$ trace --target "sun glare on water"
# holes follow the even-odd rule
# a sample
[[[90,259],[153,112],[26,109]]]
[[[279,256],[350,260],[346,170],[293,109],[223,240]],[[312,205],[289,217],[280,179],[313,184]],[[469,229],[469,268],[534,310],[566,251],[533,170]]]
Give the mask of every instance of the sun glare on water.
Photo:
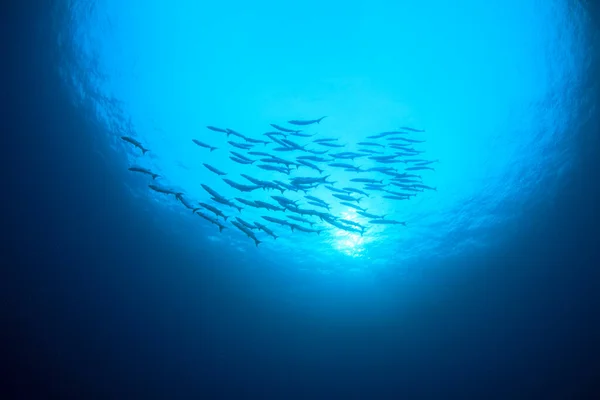
[[[347,231],[337,228],[333,228],[332,233],[333,239],[332,244],[335,249],[342,253],[352,257],[360,257],[364,255],[366,248],[366,244],[373,240],[368,240],[367,233],[362,234]],[[359,223],[356,212],[343,212],[340,217],[351,222]]]

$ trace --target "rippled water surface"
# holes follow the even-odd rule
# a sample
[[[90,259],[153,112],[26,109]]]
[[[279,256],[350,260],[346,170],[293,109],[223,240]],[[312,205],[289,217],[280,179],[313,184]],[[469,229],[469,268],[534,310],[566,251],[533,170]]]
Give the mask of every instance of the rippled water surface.
[[[187,0],[161,1],[72,1],[70,28],[60,39],[69,53],[61,70],[77,102],[92,108],[112,146],[106,158],[127,167],[136,164],[162,175],[153,182],[182,193],[191,203],[206,202],[219,207],[229,218],[223,231],[186,209],[174,196],[159,194],[147,188],[154,180],[141,174],[125,174],[125,183],[140,203],[160,204],[159,220],[185,217],[182,231],[164,233],[182,235],[193,245],[209,243],[228,257],[286,263],[325,271],[342,268],[378,268],[421,259],[455,254],[491,245],[502,228],[523,218],[522,205],[551,198],[571,161],[570,133],[576,129],[581,75],[585,67],[584,14],[580,9],[562,1],[519,0],[451,3],[443,1],[345,3],[308,1],[292,5],[274,1],[210,3]],[[241,173],[263,180],[329,175],[337,187],[363,187],[348,180],[359,177],[387,179],[386,174],[350,172],[323,164],[323,175],[306,168],[292,169],[290,176],[231,161],[229,150],[239,151],[226,142],[237,138],[206,129],[207,125],[229,128],[255,139],[267,139],[262,134],[273,130],[271,123],[292,127],[285,121],[326,117],[321,123],[299,128],[315,137],[287,137],[302,145],[323,137],[337,138],[347,146],[330,152],[357,151],[367,136],[407,126],[425,130],[407,137],[426,141],[413,147],[424,152],[417,158],[436,159],[435,170],[418,171],[426,185],[438,189],[424,191],[409,200],[391,200],[374,191],[360,201],[359,206],[407,225],[372,225],[354,209],[340,204],[323,185],[309,192],[331,204],[330,214],[366,225],[364,234],[345,231],[309,216],[321,234],[298,232],[260,219],[264,215],[285,219],[287,213],[246,208],[241,212],[213,202],[200,184],[207,185],[226,197],[275,202],[269,197],[282,193],[260,190],[241,194],[203,166],[205,162],[227,173],[230,180],[249,185]],[[279,237],[275,240],[259,230],[254,233],[262,243],[258,246],[230,222],[235,217],[266,223]],[[288,160],[309,153],[272,151],[273,145],[256,144],[252,151],[266,151]],[[145,154],[119,138],[124,135],[133,137],[150,150]],[[364,169],[378,165],[364,157],[349,162]],[[191,142],[193,138],[219,148],[212,152]],[[303,200],[303,194],[284,192],[292,200]],[[328,149],[313,143],[306,148],[321,150]],[[401,172],[407,164],[391,164]]]

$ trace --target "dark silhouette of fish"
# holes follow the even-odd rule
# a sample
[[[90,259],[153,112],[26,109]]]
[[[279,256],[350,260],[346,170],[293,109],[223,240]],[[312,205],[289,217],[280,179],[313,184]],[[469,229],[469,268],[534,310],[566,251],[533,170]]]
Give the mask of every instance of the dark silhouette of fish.
[[[322,118],[311,120],[292,120],[288,121],[289,124],[302,126],[307,125],[309,125],[317,123],[317,124],[321,122],[327,116],[320,117]]]

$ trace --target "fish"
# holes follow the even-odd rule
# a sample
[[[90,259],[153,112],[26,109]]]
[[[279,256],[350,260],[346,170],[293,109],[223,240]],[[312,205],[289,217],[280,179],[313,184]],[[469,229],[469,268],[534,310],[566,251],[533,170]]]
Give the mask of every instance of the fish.
[[[251,224],[239,217],[235,217],[237,222],[238,222],[249,229],[259,229],[253,224]]]
[[[357,215],[358,214],[367,218],[374,219],[384,219],[386,215],[385,214],[381,215],[372,214],[365,211],[357,211]]]
[[[404,138],[397,138],[400,140],[411,143],[424,143],[427,141],[423,140],[419,140]]]
[[[319,138],[321,139],[317,139],[313,140],[314,143],[325,142],[331,142],[340,140],[337,138]]]
[[[363,195],[367,197],[370,197],[368,193],[367,193],[362,190],[350,187],[346,187],[342,189],[349,193],[354,193]]]
[[[299,150],[303,150],[306,145],[302,146],[290,140],[286,139],[282,139],[281,141],[285,143],[288,147],[292,147]]]
[[[406,222],[402,222],[393,220],[385,219],[374,219],[367,221],[372,224],[389,225],[401,225],[406,226]]]
[[[304,160],[297,160],[298,163],[312,169],[318,171],[321,175],[322,173],[324,171],[317,166]]]
[[[298,132],[291,132],[290,135],[300,137],[311,137],[317,135],[315,134],[310,134]]]
[[[227,173],[223,172],[216,168],[208,164],[204,163],[203,164],[207,169],[216,174],[220,176],[224,176],[228,174]]]
[[[283,133],[279,131],[275,131],[271,132],[267,132],[262,134],[269,137],[274,136],[278,136],[287,137],[287,134]]]
[[[384,195],[383,198],[394,200],[407,200],[411,197],[409,196],[404,196],[388,195]]]
[[[308,160],[316,162],[327,162],[331,160],[329,160],[321,157],[313,156],[300,156],[296,157],[296,160]]]
[[[348,193],[347,192],[341,189],[338,189],[334,187],[327,185],[325,185],[326,188],[333,192],[344,194]]]
[[[256,156],[271,157],[273,157],[270,153],[255,151],[249,151],[248,154]]]
[[[288,167],[287,169],[282,167],[273,166],[271,165],[260,164],[256,166],[264,170],[275,171],[283,173],[288,175],[290,174],[290,170]]]
[[[429,190],[437,191],[437,187],[431,187],[426,185],[420,184],[413,184],[412,186],[416,188],[428,189]]]
[[[366,228],[366,227],[357,222],[351,220],[345,219],[338,219],[339,222],[344,224],[352,226],[361,229],[363,232]]]
[[[357,145],[367,146],[380,147],[385,147],[385,146],[379,143],[369,142],[358,142]]]
[[[349,168],[354,168],[354,166],[350,164],[344,163],[331,163],[327,165],[332,167]]]
[[[304,218],[291,215],[286,216],[290,219],[300,222],[306,223],[310,225],[312,227],[314,223],[313,222],[308,220]]]
[[[144,154],[150,150],[145,148],[144,148],[142,144],[138,141],[137,140],[127,136],[121,136],[121,138],[122,140],[131,144],[135,147],[140,149],[142,152]]]
[[[363,148],[357,150],[359,151],[370,154],[385,154],[382,152],[370,149],[361,149]]]
[[[398,157],[398,155],[394,154],[395,155],[379,156],[372,156],[368,157],[368,159],[376,161],[385,160],[390,160],[394,159]]]
[[[202,188],[210,194],[211,196],[219,198],[224,198],[220,194],[213,189],[208,186],[204,184],[201,184]]]
[[[306,228],[305,227],[295,224],[289,224],[293,232],[296,228],[296,230],[308,233],[317,233],[318,235],[324,230],[322,229],[319,230]]]
[[[161,176],[158,174],[154,173],[148,169],[138,166],[132,166],[127,169],[130,171],[137,172],[145,174],[152,176],[152,178],[153,180]]]
[[[280,131],[288,133],[296,133],[303,132],[300,130],[296,130],[290,129],[274,124],[270,124],[272,127]]]
[[[425,170],[430,170],[435,171],[435,169],[431,167],[425,166],[417,166],[413,167],[409,167],[404,169],[408,171]]]
[[[330,206],[328,204],[311,201],[308,201],[307,203],[314,206],[319,207],[325,208],[325,209],[329,210],[330,208]]]
[[[302,126],[307,125],[309,125],[317,123],[317,124],[321,122],[323,119],[327,117],[327,116],[320,117],[322,118],[311,120],[292,120],[288,121],[289,124]]]
[[[379,180],[368,178],[354,178],[350,179],[351,182],[362,183],[383,183],[383,180]]]
[[[344,194],[333,194],[332,196],[345,201],[354,201],[358,203],[360,203],[360,200],[363,198],[356,198],[352,196]]]
[[[226,227],[218,222],[219,221],[205,214],[198,211],[197,210],[196,214],[212,223],[213,224],[217,225],[219,228],[219,232],[223,232],[221,231],[226,228]]]
[[[229,216],[225,216],[222,211],[211,205],[201,202],[199,202],[199,205],[215,214],[216,216],[220,216],[221,217],[226,221],[228,217]]]
[[[329,155],[330,157],[334,158],[349,159],[353,160],[356,158],[367,156],[364,154],[352,152],[343,152],[341,153],[333,153]]]
[[[359,211],[366,211],[366,209],[359,206],[358,205],[347,202],[340,202],[340,204],[347,206],[351,208],[353,208]]]
[[[309,200],[325,204],[327,203],[323,200],[311,195],[306,195],[305,198]]]
[[[328,153],[329,150],[328,149],[321,151],[320,151],[315,150],[307,149],[304,151],[314,154],[319,155],[323,155],[327,153]]]
[[[175,195],[176,198],[183,195],[183,193],[181,192],[177,192],[172,189],[156,185],[150,184],[152,185],[148,185],[150,189],[159,193],[166,194],[170,194]]]
[[[276,234],[267,227],[264,225],[260,223],[255,221],[254,223],[256,227],[266,233],[274,239],[277,239],[278,237]]]
[[[238,209],[239,213],[240,212],[244,209],[243,208],[236,205],[229,200],[223,197],[212,197],[211,199],[214,201],[224,205]]]
[[[315,144],[329,147],[341,148],[346,146],[343,144],[338,144],[330,142],[319,142]]]
[[[228,128],[226,129],[227,135],[228,138],[231,135],[233,135],[245,140],[246,138],[247,137],[231,129]]]
[[[414,132],[423,133],[425,132],[425,130],[413,129],[415,128],[407,127],[400,127],[400,129],[402,129]]]
[[[283,187],[288,190],[293,191],[298,191],[296,190],[298,189],[293,186],[286,183],[282,182],[278,180],[273,180],[273,182],[282,187]]]
[[[268,216],[262,216],[260,217],[270,222],[285,226],[289,226],[289,228],[291,224],[287,221],[280,219]]]
[[[194,213],[200,209],[199,207],[196,207],[186,200],[186,198],[182,196],[177,196],[177,199],[187,208],[193,211],[191,212]]]
[[[376,139],[374,138],[379,138],[391,135],[402,134],[406,134],[409,132],[397,131],[390,131],[386,132],[383,132],[375,135],[369,136],[367,136],[367,138]]]
[[[228,141],[229,144],[237,148],[243,149],[245,150],[249,149],[253,147],[253,145],[241,143],[234,142],[232,141]]]
[[[253,164],[254,160],[247,160],[236,157],[228,157],[232,160],[237,163],[246,165],[251,164]]]
[[[285,165],[289,169],[290,164],[291,165],[298,165],[294,162],[290,161],[277,157],[273,156],[270,157],[272,158],[266,158],[260,159],[261,162],[268,163],[273,163]]]
[[[253,232],[245,226],[238,222],[234,221],[231,223],[244,233],[255,242],[256,248],[261,242],[261,241],[257,239]]]
[[[240,159],[248,161],[252,161],[251,159],[240,153],[234,151],[230,151],[230,154],[232,154],[236,157]]]
[[[212,126],[211,127],[210,125],[205,127],[209,129],[210,130],[218,132],[227,133],[228,133],[227,129],[220,128]]]
[[[384,191],[387,185],[373,184],[366,184],[364,187],[365,189],[370,190],[380,191]]]
[[[267,141],[256,139],[250,138],[248,137],[243,138],[248,142],[251,143],[259,144],[261,143],[265,145],[272,143]]]
[[[210,152],[219,148],[215,147],[214,147],[207,144],[196,139],[192,139],[192,143],[193,142],[197,145],[201,147],[208,148],[210,149]]]
[[[256,185],[245,185],[237,183],[226,178],[223,178],[223,181],[235,189],[244,192],[250,192],[252,191],[260,188],[260,186]]]
[[[259,208],[254,201],[247,200],[242,198],[237,197],[234,199],[241,203],[252,207]]]
[[[282,196],[271,196],[271,198],[272,198],[279,203],[282,207],[287,208],[291,205],[291,206],[295,206],[295,205],[297,201],[298,200],[294,201]]]
[[[262,208],[273,211],[285,211],[285,208],[283,208],[277,207],[269,203],[263,201],[257,200],[255,202],[259,208]]]

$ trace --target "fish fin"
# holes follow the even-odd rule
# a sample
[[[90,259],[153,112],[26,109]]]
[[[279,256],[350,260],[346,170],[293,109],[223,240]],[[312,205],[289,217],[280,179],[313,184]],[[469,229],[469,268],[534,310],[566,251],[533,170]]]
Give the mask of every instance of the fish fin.
[[[224,221],[227,221],[228,216],[223,216]]]
[[[210,150],[211,153],[213,150],[219,149],[215,147],[211,147]]]
[[[327,117],[328,116],[324,116],[320,118],[317,120],[317,123],[320,123],[323,119]]]
[[[141,149],[143,154],[145,155],[147,151],[148,153],[149,149],[141,148],[143,149]]]
[[[152,179],[154,180],[158,177],[160,177],[160,175],[158,174],[152,174]]]
[[[235,207],[239,210],[240,214],[243,208],[241,207]]]
[[[183,193],[176,193],[175,195],[176,199],[182,201],[182,197]]]
[[[274,240],[275,240],[279,237],[277,235],[273,235]]]

